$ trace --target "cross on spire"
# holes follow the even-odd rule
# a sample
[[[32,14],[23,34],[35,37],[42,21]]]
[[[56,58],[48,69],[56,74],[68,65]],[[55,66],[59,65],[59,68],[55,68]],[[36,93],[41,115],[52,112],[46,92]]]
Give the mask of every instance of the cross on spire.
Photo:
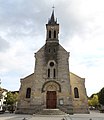
[[[54,11],[55,6],[54,8],[54,4],[52,8],[53,8]]]
[[[53,9],[51,17],[48,22],[48,24],[57,24],[57,19],[55,19],[54,14],[54,7],[55,9],[54,4],[52,8],[53,8]]]

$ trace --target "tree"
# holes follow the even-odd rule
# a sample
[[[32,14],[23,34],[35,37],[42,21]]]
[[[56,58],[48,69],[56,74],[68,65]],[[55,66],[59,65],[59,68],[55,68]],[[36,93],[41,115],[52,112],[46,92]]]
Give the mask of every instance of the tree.
[[[3,90],[0,86],[0,101],[2,99],[3,95],[2,96]]]
[[[102,105],[104,105],[104,88],[102,88],[99,93],[98,96],[99,103]]]
[[[16,105],[16,103],[18,99],[18,93],[16,92],[17,93],[8,92],[6,98],[5,96],[6,101],[7,102],[5,102],[8,107],[9,111],[13,112]]]
[[[93,107],[94,106],[96,109],[98,105],[99,105],[98,96],[99,95],[94,95],[91,101]]]
[[[93,94],[89,99],[88,102],[89,106],[94,107],[97,109],[99,105],[98,96],[97,94]]]

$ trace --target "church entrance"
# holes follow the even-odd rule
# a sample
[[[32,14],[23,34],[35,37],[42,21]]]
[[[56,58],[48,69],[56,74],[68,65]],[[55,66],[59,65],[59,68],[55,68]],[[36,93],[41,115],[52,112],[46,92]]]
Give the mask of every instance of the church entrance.
[[[56,91],[47,91],[46,100],[46,108],[49,109],[55,109],[56,107],[57,102],[57,98]]]

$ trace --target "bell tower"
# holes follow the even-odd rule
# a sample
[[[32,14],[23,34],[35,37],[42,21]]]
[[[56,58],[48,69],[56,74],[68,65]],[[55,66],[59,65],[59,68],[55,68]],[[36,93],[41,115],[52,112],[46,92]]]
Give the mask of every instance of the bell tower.
[[[57,57],[59,45],[59,41],[58,37],[59,31],[59,23],[58,25],[57,20],[54,15],[54,9],[53,9],[50,19],[49,19],[47,24],[46,25],[46,39],[45,50],[44,54],[45,52],[45,56],[46,66],[48,64],[50,60],[53,60],[56,64],[57,62]]]
[[[46,24],[46,28],[47,32],[46,37],[46,42],[57,42],[58,44],[59,39],[58,41],[59,28],[59,24],[57,23],[57,19],[55,19],[54,15],[54,11],[53,9],[51,17],[48,21],[48,24]]]

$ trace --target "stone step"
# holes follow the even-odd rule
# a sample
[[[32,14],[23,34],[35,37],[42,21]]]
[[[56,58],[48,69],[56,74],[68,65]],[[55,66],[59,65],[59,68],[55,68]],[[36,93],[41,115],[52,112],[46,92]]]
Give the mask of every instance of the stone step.
[[[35,114],[36,115],[66,115],[66,113],[58,109],[44,109]]]

